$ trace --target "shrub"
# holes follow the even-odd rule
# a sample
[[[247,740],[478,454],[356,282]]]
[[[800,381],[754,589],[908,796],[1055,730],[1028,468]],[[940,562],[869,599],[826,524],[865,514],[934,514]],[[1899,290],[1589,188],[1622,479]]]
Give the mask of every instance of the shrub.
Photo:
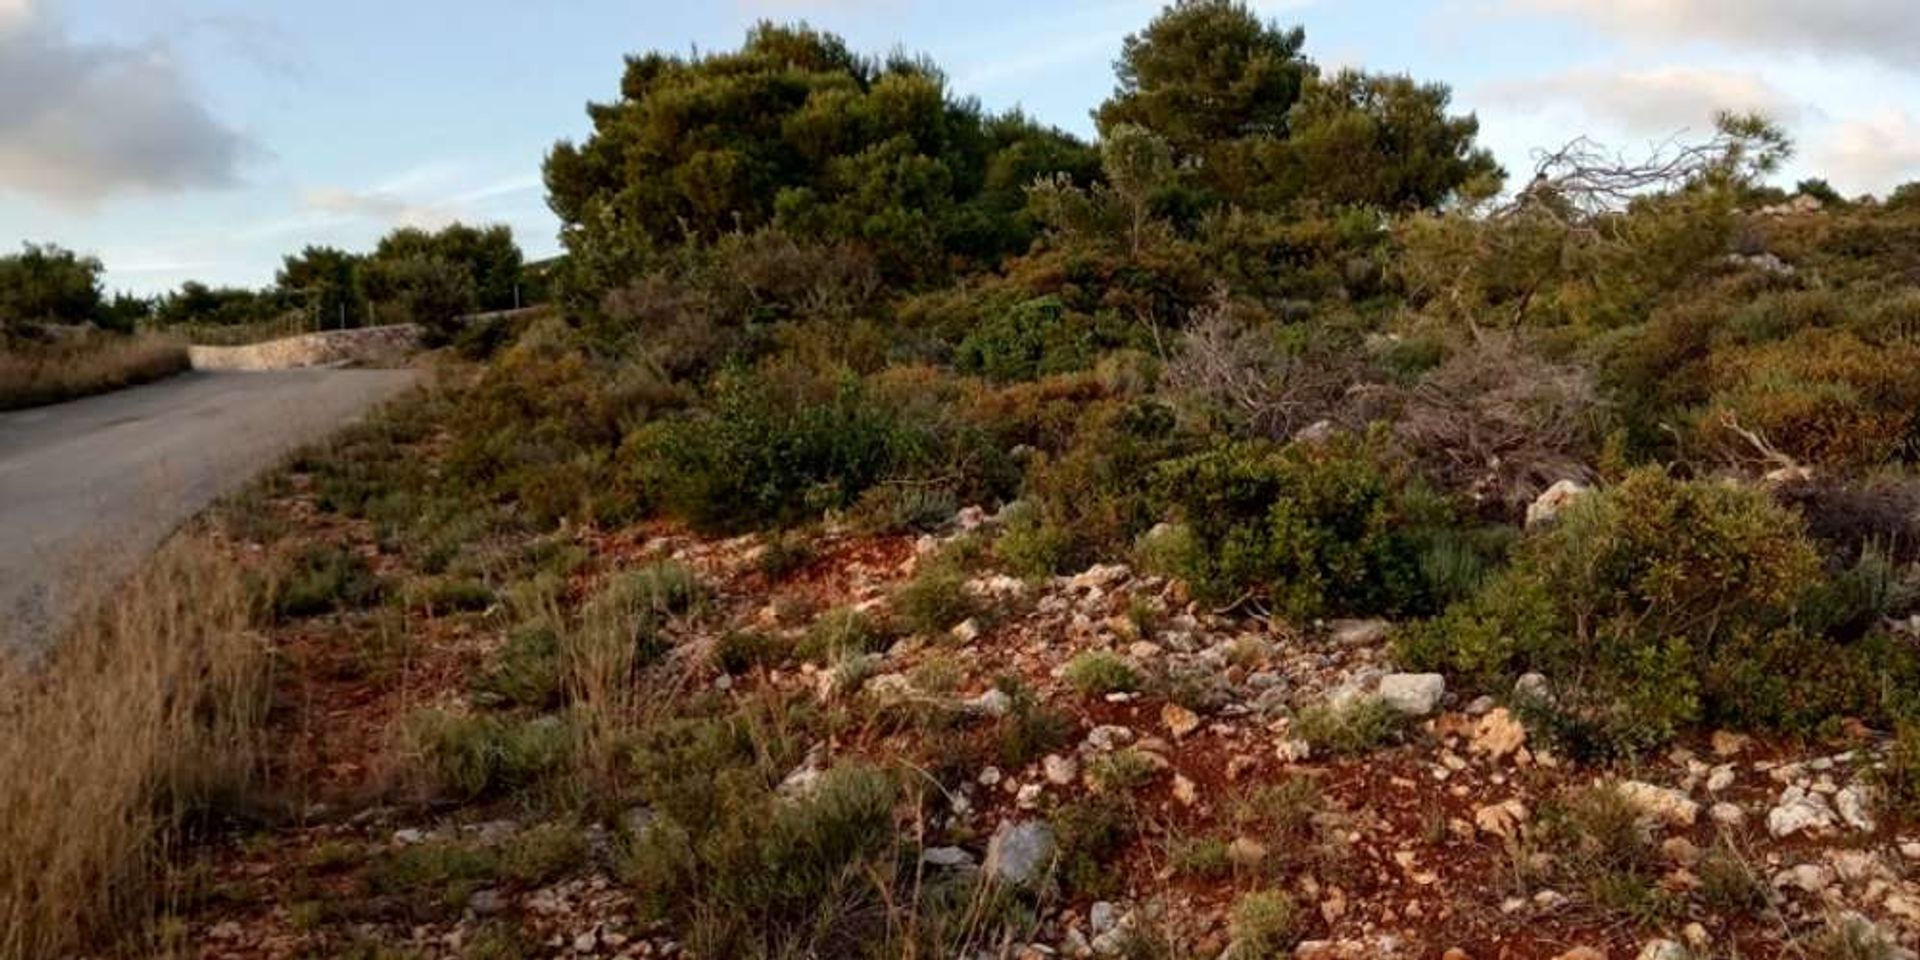
[[[271,590],[271,604],[275,613],[283,617],[310,616],[335,610],[360,608],[376,602],[384,589],[381,582],[373,573],[365,557],[353,550],[342,547],[316,545],[302,548],[293,555],[285,572]]]
[[[1110,400],[1082,409],[1068,445],[1056,454],[1042,453],[1029,464],[1023,493],[1033,512],[1009,518],[1010,551],[1035,574],[1063,572],[1126,550],[1155,520],[1155,504],[1148,483],[1154,464],[1189,448],[1177,432],[1172,410],[1155,400]]]
[[[828,510],[849,508],[866,489],[902,471],[920,442],[889,410],[874,401],[858,379],[847,376],[831,382],[766,370],[756,376],[737,371],[721,375],[706,405],[682,417],[650,424],[629,442],[628,455],[645,495],[669,512],[707,531],[790,524]]]
[[[1138,687],[1140,679],[1135,671],[1120,657],[1108,651],[1091,651],[1077,655],[1064,668],[1064,679],[1084,696],[1100,696],[1108,693],[1132,691]]]
[[[1017,768],[1033,761],[1068,742],[1074,730],[1072,718],[1046,705],[1023,680],[1015,675],[997,679],[995,687],[1009,696],[1009,710],[997,722],[994,736],[998,762],[1006,766]]]
[[[553,628],[545,624],[524,624],[510,631],[507,640],[475,683],[476,691],[484,702],[541,709],[554,705],[561,695],[560,654],[559,636]]]
[[[1874,640],[1842,645],[1809,631],[1804,608],[1809,586],[1821,584],[1820,559],[1798,518],[1757,491],[1673,477],[1658,469],[1641,469],[1606,491],[1583,498],[1564,511],[1556,524],[1521,543],[1514,566],[1438,619],[1405,632],[1398,644],[1407,663],[1437,666],[1487,682],[1535,669],[1552,678],[1579,678],[1558,695],[1565,730],[1592,748],[1631,749],[1654,744],[1695,723],[1805,727],[1836,711],[1885,712],[1882,677],[1907,675],[1913,660]]]
[[[847,956],[876,933],[900,853],[892,812],[898,789],[887,773],[870,767],[843,765],[825,771],[806,791],[790,799],[776,799],[766,784],[728,777],[725,792],[705,797],[709,812],[691,820],[667,812],[631,841],[623,859],[623,872],[638,888],[649,911],[681,924],[688,947],[703,956],[792,955],[797,952]]]
[[[1156,489],[1183,522],[1179,541],[1148,555],[1174,564],[1167,572],[1187,580],[1197,597],[1214,604],[1263,597],[1291,616],[1304,620],[1324,615],[1417,612],[1432,604],[1428,586],[1422,579],[1420,530],[1446,524],[1445,504],[1421,494],[1403,472],[1388,464],[1363,440],[1337,439],[1322,445],[1295,444],[1282,448],[1258,442],[1227,443],[1208,451],[1161,465],[1154,479]]]
[[[966,575],[954,565],[932,561],[895,593],[894,609],[903,625],[913,633],[932,635],[941,634],[975,614],[980,609],[977,599],[966,590]]]
[[[1379,747],[1398,735],[1405,725],[1404,717],[1378,699],[1360,698],[1342,706],[1321,705],[1305,709],[1295,719],[1292,731],[1316,750],[1336,755],[1361,754]]]
[[[416,715],[411,722],[411,739],[434,786],[444,794],[463,801],[530,788],[565,770],[573,751],[575,733],[560,718],[548,716],[523,722],[486,715],[459,715],[437,710],[428,710]]]
[[[1283,891],[1271,890],[1245,894],[1233,905],[1229,929],[1231,940],[1228,956],[1232,960],[1247,960],[1282,955],[1291,949],[1297,937],[1295,908],[1292,899]]]
[[[1021,302],[973,327],[955,350],[954,365],[961,371],[981,374],[995,381],[1029,380],[1048,375],[1087,369],[1102,350],[1121,344],[1125,335],[1117,322],[1071,312],[1058,298],[1049,296]]]
[[[850,607],[839,607],[821,614],[809,627],[794,649],[795,655],[806,660],[821,660],[831,663],[850,656],[874,651],[885,644],[886,636],[866,613]]]

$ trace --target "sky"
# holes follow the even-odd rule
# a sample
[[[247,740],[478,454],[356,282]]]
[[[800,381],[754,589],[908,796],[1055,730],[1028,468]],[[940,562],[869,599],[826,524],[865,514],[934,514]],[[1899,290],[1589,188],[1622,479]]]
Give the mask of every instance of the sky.
[[[0,247],[48,241],[101,257],[112,289],[154,294],[189,279],[248,286],[269,284],[282,255],[313,243],[365,250],[395,225],[435,227],[454,220],[508,223],[531,258],[557,253],[557,221],[546,208],[538,167],[553,142],[587,134],[586,103],[614,97],[624,55],[653,49],[682,52],[735,48],[755,20],[800,21],[841,34],[859,51],[927,53],[948,72],[953,92],[1091,137],[1090,111],[1113,89],[1112,61],[1126,35],[1145,26],[1161,5],[1148,0],[546,0],[0,0]],[[1521,184],[1531,175],[1533,151],[1585,134],[1631,154],[1676,136],[1708,134],[1716,109],[1762,109],[1788,127],[1800,149],[1779,180],[1823,175],[1844,193],[1881,192],[1920,175],[1920,22],[1906,0],[1253,0],[1262,16],[1307,28],[1307,53],[1325,68],[1358,67],[1451,84],[1456,108],[1479,116],[1482,138]]]

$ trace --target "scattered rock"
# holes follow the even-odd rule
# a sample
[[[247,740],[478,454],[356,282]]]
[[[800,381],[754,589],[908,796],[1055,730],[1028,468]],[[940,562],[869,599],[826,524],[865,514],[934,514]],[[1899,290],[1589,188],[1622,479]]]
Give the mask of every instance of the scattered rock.
[[[1646,943],[1637,955],[1637,960],[1689,960],[1690,954],[1686,947],[1675,941],[1663,939],[1656,939]]]
[[[1380,679],[1377,695],[1384,704],[1398,713],[1411,716],[1426,716],[1436,709],[1444,695],[1446,687],[1444,678],[1441,674],[1428,673],[1424,674],[1390,674]]]
[[[1167,703],[1161,708],[1161,721],[1176,738],[1185,737],[1201,725],[1201,718],[1193,711],[1177,704]]]
[[[1608,960],[1607,954],[1602,950],[1587,946],[1579,946],[1558,955],[1552,960]]]
[[[1831,886],[1835,879],[1835,872],[1825,864],[1804,863],[1780,872],[1773,877],[1773,886],[1779,889],[1795,888],[1810,894],[1817,894]]]
[[[1677,790],[1639,781],[1626,781],[1618,784],[1619,793],[1643,814],[1675,827],[1690,827],[1697,821],[1699,806]]]
[[[1709,810],[1710,819],[1717,825],[1728,828],[1737,828],[1743,826],[1746,820],[1746,814],[1743,808],[1736,804],[1724,801],[1713,804]]]
[[[1729,758],[1737,755],[1743,751],[1750,742],[1750,737],[1729,731],[1723,730],[1717,730],[1711,735],[1710,746],[1715,755],[1724,758]]]
[[[1528,809],[1516,798],[1511,798],[1499,803],[1483,806],[1477,809],[1474,816],[1475,826],[1481,831],[1503,839],[1514,837],[1518,827],[1527,819]]]
[[[1872,813],[1871,798],[1868,789],[1856,784],[1840,790],[1833,798],[1833,805],[1843,822],[1855,830],[1871,833],[1876,829],[1876,823]]]
[[[1012,709],[1012,697],[997,687],[986,691],[975,697],[963,702],[962,709],[972,715],[994,718],[1005,716]]]
[[[1267,857],[1269,850],[1265,845],[1252,838],[1241,836],[1230,842],[1227,852],[1228,858],[1234,864],[1244,867],[1256,866]]]
[[[921,855],[921,861],[930,866],[953,869],[973,866],[975,862],[973,855],[960,847],[950,846],[924,848]]]
[[[1544,703],[1551,702],[1552,696],[1550,684],[1544,675],[1536,672],[1529,672],[1516,679],[1513,691],[1515,699],[1523,703],[1533,702]]]
[[[1551,522],[1569,505],[1590,491],[1589,486],[1570,479],[1562,479],[1552,485],[1530,504],[1526,512],[1525,523],[1528,528]]]
[[[491,889],[482,889],[471,894],[467,901],[468,908],[477,916],[492,916],[505,911],[509,905],[507,899],[499,891]]]
[[[1071,758],[1050,754],[1042,759],[1042,765],[1044,776],[1049,782],[1059,786],[1071,785],[1078,776],[1079,769],[1076,761]]]
[[[1089,927],[1096,937],[1114,930],[1118,925],[1120,918],[1119,910],[1113,903],[1106,901],[1096,901],[1089,909]]]
[[[1343,647],[1373,647],[1384,643],[1391,629],[1391,623],[1380,619],[1340,619],[1328,623],[1328,638],[1336,645]]]
[[[1182,775],[1176,774],[1173,780],[1172,789],[1172,794],[1176,801],[1185,806],[1191,806],[1198,802],[1197,785],[1190,779]]]
[[[1525,727],[1518,721],[1514,719],[1506,708],[1495,708],[1482,717],[1475,726],[1468,748],[1472,753],[1484,755],[1497,762],[1515,753],[1525,744],[1527,737]]]
[[[1055,834],[1046,822],[1036,820],[1020,822],[1004,821],[993,835],[986,852],[986,869],[996,879],[1015,886],[1025,886],[1035,881],[1050,864],[1055,854]]]
[[[1331,440],[1342,432],[1331,420],[1320,419],[1293,433],[1292,442],[1312,446],[1321,445]]]
[[[1824,797],[1809,791],[1795,783],[1784,790],[1777,805],[1768,812],[1767,821],[1769,833],[1776,838],[1784,838],[1801,832],[1820,832],[1831,830],[1835,823],[1835,814]]]

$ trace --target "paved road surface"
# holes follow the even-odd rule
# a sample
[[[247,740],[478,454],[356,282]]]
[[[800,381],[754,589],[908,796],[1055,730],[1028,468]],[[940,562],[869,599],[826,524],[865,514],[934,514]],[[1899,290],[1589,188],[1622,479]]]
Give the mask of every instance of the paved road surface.
[[[118,577],[183,521],[272,464],[298,444],[324,435],[413,382],[412,370],[307,370],[256,373],[192,372],[161,382],[56,405],[0,414],[0,645],[43,642],[53,619],[63,614],[62,584]]]

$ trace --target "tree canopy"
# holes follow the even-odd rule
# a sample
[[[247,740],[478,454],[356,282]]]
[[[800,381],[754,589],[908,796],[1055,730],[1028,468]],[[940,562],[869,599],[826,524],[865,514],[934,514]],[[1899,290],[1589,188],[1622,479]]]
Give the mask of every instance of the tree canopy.
[[[0,331],[17,332],[39,323],[74,324],[96,322],[102,317],[104,306],[101,279],[103,267],[99,259],[49,244],[26,243],[20,253],[0,257]]]
[[[891,274],[908,277],[935,271],[952,256],[980,263],[1023,248],[1031,236],[1022,216],[1024,187],[1041,173],[1065,169],[1091,175],[1095,161],[1091,150],[1063,133],[1041,127],[1016,114],[989,117],[975,102],[950,96],[943,73],[926,61],[897,55],[878,61],[855,55],[839,37],[805,27],[762,24],[754,28],[739,51],[688,57],[652,53],[628,59],[617,102],[589,106],[594,131],[583,143],[558,143],[544,165],[551,206],[563,223],[563,239],[572,250],[598,253],[620,242],[666,245],[711,240],[726,232],[778,225],[802,234],[855,239],[871,244]]]

